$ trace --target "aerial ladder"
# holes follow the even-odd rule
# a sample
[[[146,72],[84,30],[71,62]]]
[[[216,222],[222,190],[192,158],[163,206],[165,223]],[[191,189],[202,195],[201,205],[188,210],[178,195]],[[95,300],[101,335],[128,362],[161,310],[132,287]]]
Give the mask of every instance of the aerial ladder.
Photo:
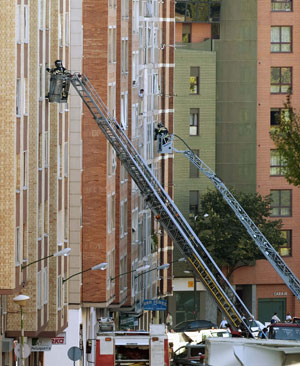
[[[50,91],[55,89],[55,95],[49,92],[49,101],[59,103],[64,102],[66,95],[62,99],[60,94],[64,88],[68,88],[71,83],[92,115],[101,130],[114,149],[116,154],[139,189],[147,205],[158,219],[161,225],[190,263],[204,285],[213,297],[221,311],[225,314],[231,325],[237,329],[243,329],[248,335],[253,337],[247,319],[254,318],[220,269],[177,207],[172,199],[164,189],[126,134],[122,127],[112,115],[86,76],[77,73],[64,75],[51,75]],[[175,150],[172,145],[174,136],[158,136],[159,152],[166,153],[174,151],[181,152],[217,186],[231,207],[236,207],[235,211],[242,222],[246,220],[253,238],[255,234],[259,240],[254,241],[261,250],[268,250],[264,254],[273,266],[283,268],[278,272],[285,273],[284,280],[296,296],[300,298],[300,287],[299,282],[282,260],[267,241],[218,177],[188,148],[183,151]]]

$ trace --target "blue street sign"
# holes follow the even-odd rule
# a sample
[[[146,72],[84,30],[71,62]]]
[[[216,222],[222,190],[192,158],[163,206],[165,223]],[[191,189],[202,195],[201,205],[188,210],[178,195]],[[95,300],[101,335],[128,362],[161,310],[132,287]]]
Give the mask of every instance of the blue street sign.
[[[167,310],[167,300],[161,299],[155,299],[151,300],[146,299],[145,301],[144,299],[144,310],[159,311],[163,311]]]

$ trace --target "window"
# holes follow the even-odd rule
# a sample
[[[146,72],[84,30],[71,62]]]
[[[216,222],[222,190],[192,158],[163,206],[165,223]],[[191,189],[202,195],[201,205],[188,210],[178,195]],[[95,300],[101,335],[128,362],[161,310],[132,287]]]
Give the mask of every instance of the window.
[[[199,191],[189,191],[189,213],[192,215],[196,215],[198,213],[199,205]]]
[[[123,19],[128,19],[129,15],[129,1],[127,0],[122,0],[121,6],[122,18]]]
[[[292,11],[292,0],[271,0],[271,10],[274,11]]]
[[[44,304],[47,304],[48,302],[48,267],[45,267],[43,272],[44,276]]]
[[[20,231],[20,227],[17,227],[16,230],[16,251],[15,256],[16,264],[20,264],[21,262],[21,240]]]
[[[291,190],[271,190],[271,196],[272,200],[271,205],[271,216],[276,216],[287,217],[291,216],[292,212],[291,202],[292,204],[291,195]]]
[[[65,44],[68,45],[69,45],[69,36],[70,38],[69,31],[69,14],[67,11],[65,14]]]
[[[278,108],[271,108],[270,113],[270,126],[273,127],[280,125],[280,122],[286,120],[286,121],[290,120],[290,112],[292,112],[288,109]]]
[[[185,43],[190,43],[191,41],[191,24],[183,24],[182,27],[182,42]]]
[[[111,214],[111,195],[108,195],[107,198],[107,232],[110,233],[111,233],[112,229]]]
[[[128,92],[123,92],[121,95],[121,122],[122,126],[125,130],[127,129],[128,115]]]
[[[24,5],[24,25],[23,23],[24,29],[24,42],[27,43],[29,42],[29,16],[28,5]]]
[[[19,116],[21,115],[21,79],[17,79],[16,84],[16,115]]]
[[[285,159],[282,158],[280,154],[277,150],[271,150],[270,153],[270,175],[273,176],[283,176],[285,171],[284,170],[285,165],[286,167],[286,163]]]
[[[290,26],[272,26],[271,29],[271,52],[291,52],[292,50],[292,27]]]
[[[68,175],[68,160],[69,156],[68,151],[68,143],[66,143],[68,142],[64,143],[64,176],[67,177]]]
[[[128,71],[128,39],[122,39],[122,54],[121,65],[122,73],[127,73]]]
[[[200,68],[198,67],[191,67],[190,70],[190,76],[189,80],[190,84],[190,94],[199,94],[199,80]]]
[[[112,194],[111,199],[111,219],[112,225],[111,223],[112,229],[113,231],[115,228],[115,194]]]
[[[58,276],[57,289],[57,299],[58,309],[61,309],[62,307],[62,280],[61,276]]]
[[[189,178],[198,178],[199,176],[199,169],[191,162],[190,161],[189,170]],[[196,155],[199,156],[199,150],[194,150],[193,148],[192,152]]]
[[[40,270],[37,274],[37,308],[40,309],[41,309],[42,303],[42,273]]]
[[[49,162],[49,151],[48,136],[48,132],[45,132],[44,137],[44,152],[45,166],[47,169]]]
[[[279,249],[279,254],[282,256],[291,256],[292,246],[292,230],[281,230],[281,236],[284,238],[285,242],[285,243],[280,246]]]
[[[127,202],[126,200],[121,202],[120,217],[120,237],[122,237],[127,234]]]
[[[19,5],[17,5],[16,10],[17,11],[16,18],[16,37],[17,43],[20,43],[21,41],[21,6]]]
[[[288,93],[291,88],[292,88],[292,67],[271,67],[271,93]]]
[[[198,136],[199,134],[199,109],[195,108],[191,108],[193,109],[190,109],[190,116],[189,131],[189,135],[192,136]]]

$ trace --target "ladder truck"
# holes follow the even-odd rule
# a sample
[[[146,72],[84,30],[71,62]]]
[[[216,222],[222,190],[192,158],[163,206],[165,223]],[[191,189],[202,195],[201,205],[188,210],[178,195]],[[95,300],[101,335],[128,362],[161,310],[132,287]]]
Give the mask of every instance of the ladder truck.
[[[164,189],[126,134],[122,127],[110,112],[86,76],[77,73],[69,74],[51,75],[49,97],[49,102],[64,103],[66,99],[66,91],[71,83],[92,115],[100,129],[115,150],[116,154],[139,189],[147,205],[159,220],[160,224],[190,263],[194,271],[215,300],[220,309],[234,328],[244,330],[250,337],[254,337],[248,324],[248,319],[253,318],[253,316],[215,262],[205,247],[175,204],[172,199]],[[245,227],[267,259],[273,266],[293,293],[300,299],[300,285],[299,281],[248,216],[215,173],[198,158],[188,147],[183,152],[173,148],[174,136],[158,136],[158,151],[162,153],[169,153],[173,151],[182,153],[215,184],[234,211],[242,223],[246,223]]]

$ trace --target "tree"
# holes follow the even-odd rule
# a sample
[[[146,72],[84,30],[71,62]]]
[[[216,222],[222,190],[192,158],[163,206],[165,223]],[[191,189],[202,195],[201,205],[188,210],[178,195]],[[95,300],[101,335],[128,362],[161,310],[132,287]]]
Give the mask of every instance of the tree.
[[[279,117],[278,115],[278,125],[270,131],[270,135],[274,143],[281,158],[284,162],[284,168],[283,173],[288,182],[296,186],[300,185],[300,116],[296,114],[291,105],[291,96],[288,95],[283,111]]]
[[[228,270],[227,275],[228,279],[236,268],[254,264],[255,260],[265,258],[252,239],[233,211],[224,199],[219,191],[215,190],[206,192],[202,197],[200,203],[200,211],[194,218],[192,222],[192,226],[195,232],[206,247],[218,266],[222,268],[226,266]],[[282,225],[281,220],[269,220],[271,198],[268,196],[264,198],[258,194],[246,193],[238,192],[232,189],[231,191],[240,204],[276,250],[285,242],[280,232]]]

